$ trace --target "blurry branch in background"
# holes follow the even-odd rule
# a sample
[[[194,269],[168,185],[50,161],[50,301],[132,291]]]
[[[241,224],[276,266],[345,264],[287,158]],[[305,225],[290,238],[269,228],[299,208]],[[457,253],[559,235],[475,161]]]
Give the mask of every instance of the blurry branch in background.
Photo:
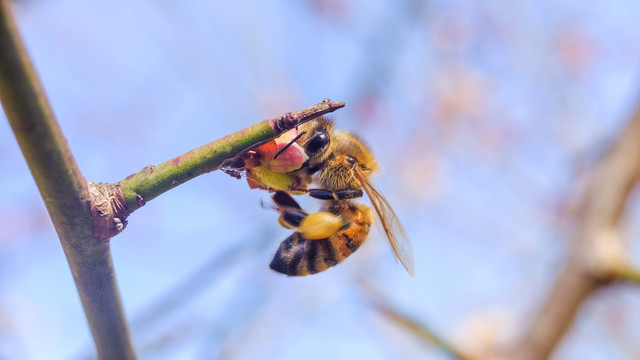
[[[470,360],[474,358],[465,355],[453,345],[440,336],[431,328],[425,324],[398,310],[387,301],[381,291],[378,291],[374,286],[363,281],[360,282],[361,287],[367,294],[374,309],[389,319],[405,328],[420,339],[440,349],[449,355],[451,358],[459,360]]]
[[[265,247],[271,243],[270,236],[256,236],[252,233],[245,237],[233,240],[232,245],[222,251],[217,251],[202,265],[181,281],[159,296],[154,301],[132,317],[131,324],[132,331],[139,342],[137,348],[141,355],[146,358],[151,358],[153,354],[160,354],[173,344],[182,343],[193,339],[195,333],[210,332],[209,328],[215,329],[216,335],[228,332],[223,330],[230,321],[225,321],[225,314],[235,314],[249,304],[258,307],[253,302],[261,302],[260,296],[250,296],[245,299],[232,301],[228,304],[228,308],[220,309],[218,304],[212,305],[210,312],[222,314],[210,322],[209,313],[203,315],[201,310],[191,310],[186,314],[179,314],[181,320],[173,323],[160,333],[151,334],[154,328],[158,328],[159,323],[165,322],[179,312],[184,313],[185,309],[189,309],[191,303],[203,296],[213,287],[217,285],[224,279],[228,279],[234,264],[254,261],[255,255],[263,251]],[[256,228],[256,234],[269,234],[269,228]],[[230,296],[246,296],[246,293],[227,290]],[[240,282],[242,287],[247,286],[247,282]],[[216,342],[209,338],[207,343]]]
[[[463,355],[451,345],[434,333],[434,331],[424,324],[419,322],[411,317],[396,310],[378,301],[374,306],[381,313],[391,320],[402,326],[424,341],[425,341],[439,348],[455,359],[462,360],[469,360],[472,358]]]
[[[135,359],[115,279],[108,241],[99,241],[92,237],[93,224],[90,209],[90,196],[86,182],[73,157],[61,129],[58,124],[22,42],[13,18],[8,0],[0,0],[0,101],[59,237],[79,293],[99,357],[103,359]]]
[[[621,280],[625,280],[629,282],[636,283],[634,284],[640,285],[640,270],[636,268],[634,268],[630,266],[623,266],[618,269],[618,275]]]
[[[233,245],[223,251],[217,251],[200,267],[188,276],[161,295],[152,303],[139,313],[132,317],[131,326],[135,333],[140,333],[149,329],[158,322],[168,317],[174,312],[186,306],[189,302],[193,301],[210,287],[216,284],[216,279],[228,272],[229,268],[251,254],[260,251],[270,243],[268,236],[257,237],[253,236],[235,240]],[[268,233],[268,229],[257,229],[256,233],[264,234]]]
[[[633,117],[622,130],[609,152],[603,157],[593,173],[582,195],[576,219],[571,253],[564,268],[559,274],[544,305],[535,318],[533,323],[524,336],[511,350],[510,359],[547,359],[570,327],[581,304],[596,290],[621,277],[638,281],[638,273],[628,268],[626,264],[624,240],[619,231],[618,226],[631,191],[640,178],[640,106]]]

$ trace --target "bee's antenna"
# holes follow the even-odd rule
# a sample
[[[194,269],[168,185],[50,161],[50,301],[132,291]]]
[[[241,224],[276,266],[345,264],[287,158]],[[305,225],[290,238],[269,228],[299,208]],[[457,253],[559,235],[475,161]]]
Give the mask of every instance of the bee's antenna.
[[[283,152],[294,143],[308,131],[305,130],[299,134],[281,149],[278,151],[276,153],[273,158],[274,161],[282,152]]]

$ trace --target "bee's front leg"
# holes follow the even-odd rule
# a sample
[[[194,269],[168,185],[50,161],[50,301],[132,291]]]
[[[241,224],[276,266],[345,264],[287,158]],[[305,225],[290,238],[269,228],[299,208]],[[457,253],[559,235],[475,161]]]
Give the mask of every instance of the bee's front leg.
[[[314,198],[322,200],[345,200],[357,198],[364,196],[362,190],[350,190],[352,189],[333,191],[325,189],[309,189],[309,195]]]

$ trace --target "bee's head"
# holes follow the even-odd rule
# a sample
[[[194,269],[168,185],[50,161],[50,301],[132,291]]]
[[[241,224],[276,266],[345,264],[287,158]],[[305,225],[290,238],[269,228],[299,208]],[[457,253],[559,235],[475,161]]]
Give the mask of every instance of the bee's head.
[[[333,128],[334,124],[332,120],[324,117],[319,117],[304,124],[299,127],[299,132],[306,132],[297,142],[302,147],[309,158],[310,165],[314,165],[323,161],[326,155],[328,155],[332,140]]]
[[[325,188],[333,190],[360,189],[361,187],[354,174],[355,168],[365,175],[369,175],[376,170],[377,166],[375,159],[368,148],[359,137],[348,132],[335,131],[333,121],[323,117],[319,117],[300,126],[298,130],[306,133],[296,142],[302,146],[309,158],[305,165],[318,176],[317,182]]]
[[[345,163],[352,168],[358,167],[359,170],[365,175],[369,175],[377,170],[377,163],[371,152],[361,139],[355,135],[347,132],[336,132],[333,137],[334,145],[334,151],[335,155],[342,158]]]
[[[306,153],[310,157],[315,156],[323,152],[329,145],[331,140],[327,128],[318,128],[311,134],[309,139],[305,142],[303,147]]]
[[[332,132],[331,141],[331,145],[328,151],[325,151],[323,165],[318,173],[317,180],[322,187],[334,191],[351,189],[352,190],[360,190],[362,187],[356,175],[356,169],[362,174],[366,176],[370,175],[377,167],[376,162],[372,155],[362,141],[351,133],[343,132]]]
[[[331,143],[331,134],[333,131],[333,121],[330,120],[324,117],[318,117],[300,126],[297,130],[301,132],[305,131],[306,133],[298,142],[310,158],[320,158],[326,151]]]

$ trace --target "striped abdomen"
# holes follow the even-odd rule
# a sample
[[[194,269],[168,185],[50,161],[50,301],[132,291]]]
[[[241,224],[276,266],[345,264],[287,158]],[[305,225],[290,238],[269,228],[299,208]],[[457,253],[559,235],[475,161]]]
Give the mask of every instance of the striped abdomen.
[[[282,242],[270,265],[271,269],[290,276],[303,276],[320,272],[341,262],[359,248],[367,238],[372,221],[372,210],[363,204],[356,204],[349,201],[341,201],[333,203],[328,211],[344,218],[345,222],[349,224],[347,228],[336,233],[328,238],[312,240],[304,238],[300,232],[296,232]]]

